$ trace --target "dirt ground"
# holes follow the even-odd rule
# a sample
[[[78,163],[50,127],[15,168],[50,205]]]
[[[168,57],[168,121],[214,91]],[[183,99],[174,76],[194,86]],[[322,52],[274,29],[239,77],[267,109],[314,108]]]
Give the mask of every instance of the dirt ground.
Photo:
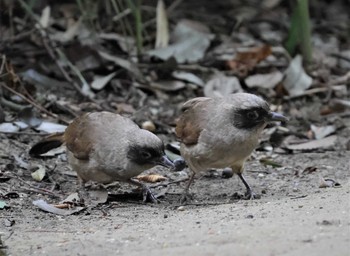
[[[95,15],[90,15],[90,7],[81,8],[77,3],[90,1],[43,1],[0,1],[0,124],[10,125],[0,132],[0,256],[43,255],[59,256],[64,255],[90,256],[99,255],[241,255],[245,256],[314,255],[350,256],[350,84],[349,1],[310,1],[310,19],[313,50],[312,61],[303,67],[297,54],[304,52],[298,42],[289,53],[285,50],[289,37],[296,28],[291,21],[295,1],[165,1],[169,18],[169,32],[171,37],[184,39],[179,42],[171,40],[168,49],[172,51],[168,58],[163,59],[154,54],[157,33],[156,1],[143,1],[144,42],[142,55],[136,60],[137,40],[130,40],[136,33],[129,33],[124,24],[134,28],[134,16],[124,14],[131,9],[121,8],[122,12],[105,12],[109,2],[133,2],[127,1],[96,1]],[[272,110],[286,115],[290,121],[279,129],[272,125],[267,128],[259,146],[247,163],[244,175],[253,189],[262,198],[254,200],[241,200],[237,195],[246,191],[238,176],[223,178],[223,170],[211,170],[197,177],[191,189],[192,199],[184,206],[179,203],[185,184],[189,169],[173,173],[158,167],[147,172],[164,175],[168,180],[150,185],[161,202],[157,204],[143,203],[141,193],[126,183],[108,187],[109,201],[66,216],[43,211],[32,203],[39,198],[51,204],[56,204],[74,193],[78,188],[76,174],[69,169],[65,153],[43,158],[31,158],[28,153],[31,146],[53,130],[49,129],[35,129],[42,123],[67,124],[75,117],[87,112],[105,110],[129,116],[140,126],[149,120],[155,126],[154,131],[168,146],[178,142],[174,134],[175,123],[183,103],[194,97],[223,95],[237,91],[243,91],[261,95],[271,104]],[[31,175],[36,169],[45,170],[44,179],[38,182]],[[180,38],[175,32],[180,24],[184,34]],[[28,128],[21,127],[16,121],[26,122]],[[300,63],[294,72],[295,59]],[[25,8],[27,2],[37,5]],[[328,140],[337,137],[335,144]],[[270,162],[261,162],[267,156]],[[185,61],[175,59],[181,55]]]
[[[64,217],[41,211],[31,204],[34,199],[45,199],[51,203],[58,200],[35,193],[31,195],[8,200],[10,208],[2,213],[0,225],[2,242],[8,247],[2,251],[4,255],[137,255],[145,253],[152,255],[298,255],[350,255],[350,194],[349,151],[337,152],[329,152],[319,153],[305,153],[289,155],[277,155],[275,161],[284,166],[279,168],[265,167],[256,160],[250,160],[246,167],[246,177],[257,193],[262,193],[262,199],[249,201],[233,199],[233,192],[244,192],[243,187],[237,177],[222,179],[220,171],[213,171],[198,177],[192,189],[193,198],[189,205],[179,208],[179,199],[184,183],[169,185],[165,195],[159,204],[143,204],[139,197],[114,201],[77,214]],[[341,185],[328,188],[319,188],[321,177],[331,178]],[[75,177],[69,179],[66,185],[68,190],[75,191]],[[41,160],[45,162],[61,162],[61,158]],[[132,187],[121,187],[130,192]],[[179,172],[167,175],[173,178]]]

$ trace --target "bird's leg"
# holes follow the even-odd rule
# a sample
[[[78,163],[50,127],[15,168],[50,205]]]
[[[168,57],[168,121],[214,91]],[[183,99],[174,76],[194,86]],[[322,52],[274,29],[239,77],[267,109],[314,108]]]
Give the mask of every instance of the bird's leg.
[[[136,185],[142,188],[143,196],[143,202],[147,202],[149,200],[153,203],[157,203],[159,202],[151,190],[148,186],[138,181],[131,179],[130,179],[127,181],[131,184]]]
[[[91,203],[90,196],[85,186],[86,183],[87,182],[78,176],[78,188],[77,192],[79,197],[80,204],[85,205],[89,205]]]
[[[187,184],[184,190],[180,200],[180,203],[183,204],[187,201],[189,194],[188,196],[189,190],[189,189],[191,185],[193,182],[195,176],[195,172],[192,171],[191,175]]]
[[[253,199],[257,199],[258,198],[252,190],[248,183],[246,181],[242,174],[243,173],[237,173],[237,174],[245,186],[246,188],[245,199],[249,200]]]

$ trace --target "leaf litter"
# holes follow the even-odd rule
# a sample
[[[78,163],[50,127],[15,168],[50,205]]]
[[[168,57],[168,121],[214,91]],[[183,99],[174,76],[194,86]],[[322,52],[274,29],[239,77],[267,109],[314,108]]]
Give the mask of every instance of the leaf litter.
[[[261,95],[269,101],[274,109],[287,115],[291,121],[283,126],[284,132],[271,129],[257,151],[247,163],[247,169],[251,179],[258,184],[266,183],[272,193],[280,194],[291,192],[287,184],[295,182],[294,172],[318,158],[323,162],[322,151],[326,150],[330,161],[340,155],[339,161],[331,162],[337,166],[347,156],[344,150],[349,142],[349,130],[347,126],[338,127],[332,119],[332,115],[348,123],[349,97],[348,54],[345,48],[349,40],[341,36],[342,26],[330,33],[337,40],[330,40],[334,53],[325,52],[321,59],[306,69],[298,55],[290,61],[282,47],[285,30],[270,25],[270,20],[285,24],[270,13],[280,12],[286,17],[285,8],[277,3],[263,3],[278,9],[265,9],[245,8],[244,3],[239,3],[235,11],[240,10],[242,19],[233,25],[232,15],[211,14],[190,16],[192,20],[182,20],[189,2],[183,1],[178,7],[181,13],[159,7],[158,21],[168,19],[169,42],[164,27],[158,29],[154,11],[150,17],[150,21],[144,28],[144,54],[137,59],[135,39],[127,34],[123,34],[118,23],[105,24],[104,15],[97,16],[94,24],[101,22],[101,27],[91,28],[76,12],[65,9],[63,16],[57,14],[55,8],[45,9],[36,7],[32,10],[40,17],[42,26],[47,28],[48,38],[43,36],[40,29],[31,30],[36,22],[15,12],[14,38],[8,25],[1,26],[7,49],[1,44],[0,82],[15,91],[17,95],[1,86],[1,117],[0,132],[15,132],[21,134],[2,134],[0,152],[1,157],[0,170],[19,177],[26,185],[21,187],[17,178],[4,179],[0,191],[1,196],[14,193],[18,198],[0,200],[15,212],[18,207],[27,208],[32,196],[40,195],[43,200],[36,203],[37,207],[63,215],[81,212],[85,207],[74,206],[78,198],[71,192],[76,190],[76,174],[69,171],[66,156],[61,148],[56,158],[33,159],[27,155],[28,147],[38,140],[43,133],[62,132],[74,117],[87,111],[98,111],[105,110],[122,113],[132,118],[141,126],[150,119],[155,126],[150,129],[164,140],[166,146],[177,143],[173,130],[182,102],[197,96],[222,96],[231,92],[247,91]],[[178,185],[165,185],[187,176],[186,164],[179,159],[179,172],[170,173],[161,170],[156,174],[168,179],[154,184],[163,189],[158,193],[164,197],[163,205],[176,203],[180,189]],[[211,181],[212,197],[219,201],[223,194],[219,188],[226,181],[216,176]],[[30,115],[24,123],[19,117],[20,110],[37,105],[40,115]],[[308,185],[318,171],[308,174],[309,179],[299,180],[298,189],[303,188],[308,193],[318,193]],[[40,173],[36,182],[31,175],[32,166],[41,164],[46,174]],[[69,193],[73,195],[67,202],[51,203],[54,195],[63,198]],[[341,166],[333,172],[342,180],[347,178],[346,169]],[[96,205],[105,203],[106,192],[94,196]],[[170,149],[166,151],[174,160],[179,158],[179,150]],[[208,187],[207,179],[197,179],[198,187]],[[321,30],[316,21],[313,35],[319,36]],[[200,194],[197,199],[208,203],[208,196]],[[121,191],[130,192],[130,187],[122,185]],[[78,85],[84,94],[77,93],[74,84]],[[254,169],[265,175],[254,177]],[[323,21],[332,30],[331,24],[326,17]],[[272,142],[284,139],[287,145]],[[149,170],[144,175],[153,175],[155,170]],[[333,186],[331,181],[324,179],[328,187]],[[259,35],[259,29],[269,33],[265,35]],[[4,58],[12,62],[5,65]],[[268,16],[269,21],[259,22]],[[231,24],[223,28],[220,24]],[[57,58],[61,64],[54,63]],[[55,50],[60,49],[62,56]],[[21,96],[30,100],[25,101]]]

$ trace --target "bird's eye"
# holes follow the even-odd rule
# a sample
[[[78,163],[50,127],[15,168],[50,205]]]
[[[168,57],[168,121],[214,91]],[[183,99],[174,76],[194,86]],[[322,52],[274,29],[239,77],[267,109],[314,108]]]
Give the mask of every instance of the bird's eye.
[[[259,113],[258,115],[257,111],[252,111],[247,113],[247,117],[252,120],[254,120],[258,118],[259,117]]]
[[[142,154],[141,155],[143,159],[150,159],[152,157],[151,153],[144,151],[140,153]]]

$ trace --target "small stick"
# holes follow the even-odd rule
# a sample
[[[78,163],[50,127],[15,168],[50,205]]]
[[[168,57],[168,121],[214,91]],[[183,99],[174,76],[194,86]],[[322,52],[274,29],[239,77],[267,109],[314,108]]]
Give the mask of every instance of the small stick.
[[[27,102],[41,111],[52,117],[56,118],[66,124],[69,124],[69,122],[50,112],[44,108],[40,105],[39,105],[35,102],[31,100],[25,96],[11,88],[6,85],[5,83],[1,82],[0,81],[0,86],[8,90],[14,94],[20,97]]]

